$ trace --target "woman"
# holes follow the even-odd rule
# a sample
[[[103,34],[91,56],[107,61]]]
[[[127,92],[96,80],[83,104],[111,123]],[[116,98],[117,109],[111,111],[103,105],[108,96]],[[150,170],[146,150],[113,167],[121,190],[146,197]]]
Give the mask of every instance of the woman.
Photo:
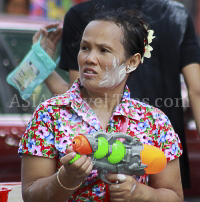
[[[134,12],[126,12],[119,10],[97,14],[95,19],[88,24],[83,34],[78,58],[80,77],[65,94],[50,99],[38,106],[28,126],[20,144],[19,153],[22,154],[22,190],[24,201],[44,201],[104,201],[108,200],[113,201],[156,201],[163,202],[183,201],[183,195],[180,176],[179,162],[178,158],[182,153],[180,141],[177,135],[174,131],[167,117],[159,110],[143,103],[137,101],[130,98],[130,94],[128,88],[125,84],[129,74],[135,70],[149,47],[148,34],[147,26],[141,17]],[[89,157],[83,156],[69,166],[68,162],[75,156],[75,152],[71,148],[73,138],[78,134],[91,133],[101,130],[108,133],[115,132],[124,132],[146,144],[150,144],[158,147],[164,151],[168,161],[166,168],[161,173],[153,175],[134,176],[111,174],[107,175],[106,179],[110,181],[119,181],[116,184],[107,186],[105,183],[98,179],[98,174],[96,170],[92,170],[93,165]],[[52,33],[50,37],[52,41],[57,41],[56,36],[60,31]],[[127,120],[125,128],[124,120]]]

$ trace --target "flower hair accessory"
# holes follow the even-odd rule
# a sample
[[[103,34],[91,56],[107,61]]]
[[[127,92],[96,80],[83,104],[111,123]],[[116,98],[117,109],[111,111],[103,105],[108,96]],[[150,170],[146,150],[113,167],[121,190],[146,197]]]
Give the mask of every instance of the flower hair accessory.
[[[148,38],[147,36],[148,42],[145,46],[144,54],[142,58],[141,59],[141,63],[143,63],[144,59],[144,57],[149,58],[151,57],[151,52],[149,52],[153,50],[153,48],[148,44],[150,44],[155,37],[156,36],[153,36],[154,31],[152,30],[147,30],[148,34]]]

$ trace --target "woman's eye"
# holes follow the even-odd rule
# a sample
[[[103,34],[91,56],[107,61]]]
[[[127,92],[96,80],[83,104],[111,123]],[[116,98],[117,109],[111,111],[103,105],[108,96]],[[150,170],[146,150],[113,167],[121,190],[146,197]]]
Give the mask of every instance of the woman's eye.
[[[81,50],[88,50],[88,47],[84,46],[83,47],[82,45]]]
[[[106,52],[110,52],[110,51],[104,48],[103,49],[102,47],[101,52],[106,53]]]

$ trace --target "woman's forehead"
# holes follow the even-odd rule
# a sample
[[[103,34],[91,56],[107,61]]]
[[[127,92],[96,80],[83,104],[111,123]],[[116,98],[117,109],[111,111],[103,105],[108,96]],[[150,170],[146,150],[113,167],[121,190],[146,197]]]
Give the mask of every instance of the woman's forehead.
[[[95,20],[96,21],[91,21],[86,27],[83,34],[83,38],[93,37],[97,38],[101,38],[105,40],[121,40],[122,34],[123,34],[122,29],[113,22],[109,21]]]

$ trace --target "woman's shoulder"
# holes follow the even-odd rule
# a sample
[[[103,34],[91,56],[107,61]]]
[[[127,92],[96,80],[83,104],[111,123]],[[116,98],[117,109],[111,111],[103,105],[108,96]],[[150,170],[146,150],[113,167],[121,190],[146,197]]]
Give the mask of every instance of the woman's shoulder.
[[[142,102],[136,99],[130,98],[129,101],[134,107],[142,108],[153,111],[158,111],[163,112],[161,110],[145,102]]]
[[[152,117],[156,119],[159,115],[159,117],[162,116],[166,118],[167,119],[168,119],[167,115],[162,111],[160,109],[148,104],[149,103],[142,102],[132,98],[130,98],[129,101],[129,108],[131,113],[135,113],[135,112],[137,113],[142,112],[140,113],[152,115]]]
[[[53,97],[46,100],[39,105],[39,107],[48,108],[50,106],[57,106],[57,107],[61,106],[65,106],[69,104],[70,102],[70,93],[68,90],[66,93],[59,95]]]

